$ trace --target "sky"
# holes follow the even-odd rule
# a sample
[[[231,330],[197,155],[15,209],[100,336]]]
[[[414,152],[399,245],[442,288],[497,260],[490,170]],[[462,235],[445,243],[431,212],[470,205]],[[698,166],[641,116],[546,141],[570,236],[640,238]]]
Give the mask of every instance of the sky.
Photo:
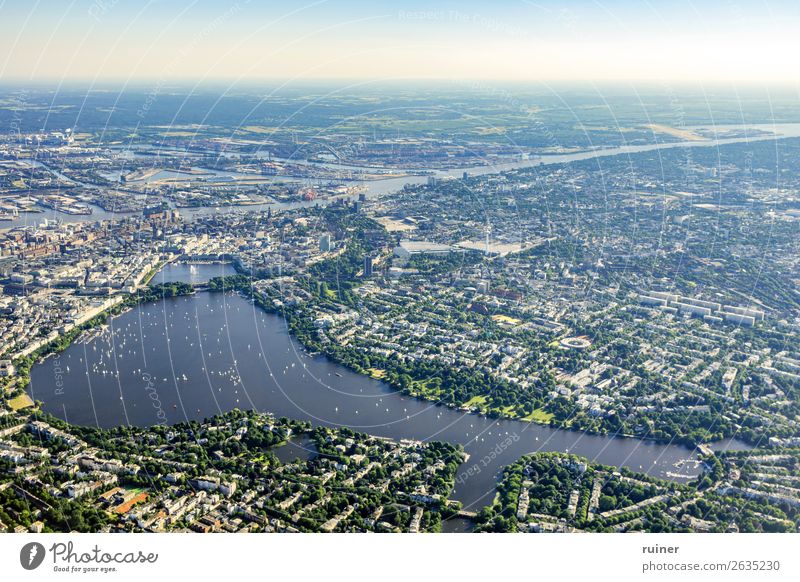
[[[482,0],[432,0],[425,2],[414,0],[0,0],[0,80],[154,80],[362,79],[379,80],[416,79],[478,79],[519,81],[626,80],[781,83],[795,84],[799,81],[800,29],[800,2],[783,0]]]

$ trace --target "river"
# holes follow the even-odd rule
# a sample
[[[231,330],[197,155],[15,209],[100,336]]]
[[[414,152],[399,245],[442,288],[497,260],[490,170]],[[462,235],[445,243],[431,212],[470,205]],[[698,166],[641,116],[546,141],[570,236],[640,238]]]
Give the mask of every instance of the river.
[[[750,143],[800,137],[800,123],[731,125],[687,127],[686,129],[704,129],[722,132],[731,130],[760,132],[752,136],[657,143],[611,147],[603,147],[573,153],[553,154],[480,166],[435,170],[430,173],[439,178],[447,177],[460,178],[465,172],[471,177],[519,169],[581,161],[619,155],[631,155],[650,151],[680,148],[715,147],[739,143]],[[93,215],[71,215],[51,210],[42,213],[24,214],[14,220],[0,222],[0,230],[40,224],[44,218],[59,219],[64,222],[82,222],[125,218],[132,214],[107,212],[93,205]],[[195,217],[226,213],[242,213],[265,210],[271,207],[273,211],[288,210],[304,207],[327,205],[331,200],[315,200],[310,202],[273,203],[180,209],[182,216],[190,220]],[[352,182],[362,187],[369,198],[380,197],[400,190],[405,186],[425,183],[428,177],[419,175],[411,175],[402,177]],[[290,159],[284,160],[295,164],[317,165],[326,168],[374,172],[376,167],[331,163],[319,163]],[[197,169],[204,172],[232,178],[241,177],[253,178],[253,175]],[[137,155],[136,148],[124,150],[130,156]],[[275,176],[275,180],[292,180],[286,176]],[[410,173],[420,173],[420,169],[406,169]],[[158,157],[153,157],[154,167],[158,167]],[[59,175],[57,170],[49,168],[54,174]],[[187,174],[175,174],[177,178]],[[311,183],[317,180],[302,180]]]
[[[74,343],[65,351],[34,366],[31,375],[30,394],[44,403],[44,410],[75,424],[108,427],[127,424],[140,426],[202,419],[234,408],[255,409],[331,427],[347,426],[374,435],[396,439],[439,440],[463,445],[470,458],[460,469],[453,497],[472,510],[491,502],[499,469],[532,451],[568,451],[604,464],[624,467],[683,482],[700,471],[694,452],[685,447],[557,429],[520,421],[492,419],[404,396],[382,382],[354,373],[320,355],[309,355],[287,332],[285,321],[279,315],[267,314],[239,295],[205,292],[139,306],[112,319],[106,329],[87,341]],[[199,265],[191,275],[195,282],[217,274],[221,265]],[[303,455],[304,444],[292,443],[279,452],[290,459]]]

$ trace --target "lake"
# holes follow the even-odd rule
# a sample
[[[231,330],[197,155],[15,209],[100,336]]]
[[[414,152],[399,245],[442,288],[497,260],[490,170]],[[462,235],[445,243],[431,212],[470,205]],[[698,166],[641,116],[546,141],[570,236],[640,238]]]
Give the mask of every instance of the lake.
[[[524,454],[536,451],[568,451],[604,464],[628,467],[662,477],[685,480],[700,471],[694,453],[685,447],[562,430],[525,422],[493,419],[407,397],[382,382],[354,373],[320,355],[310,355],[289,335],[283,317],[263,312],[249,301],[235,294],[201,292],[195,295],[141,305],[114,318],[90,339],[72,344],[68,349],[35,365],[31,374],[30,394],[44,403],[44,410],[75,424],[108,427],[123,425],[143,426],[201,419],[236,408],[255,409],[331,427],[345,426],[371,434],[396,439],[439,440],[463,445],[470,458],[460,469],[453,497],[474,510],[492,501],[498,471]],[[309,448],[302,441],[285,445],[279,454],[288,460],[304,456]],[[204,266],[216,270],[219,265]]]
[[[176,262],[167,264],[151,279],[150,285],[179,281],[189,283],[196,285],[208,282],[211,278],[238,274],[236,270],[231,263],[225,262],[209,262],[205,263],[185,262]]]

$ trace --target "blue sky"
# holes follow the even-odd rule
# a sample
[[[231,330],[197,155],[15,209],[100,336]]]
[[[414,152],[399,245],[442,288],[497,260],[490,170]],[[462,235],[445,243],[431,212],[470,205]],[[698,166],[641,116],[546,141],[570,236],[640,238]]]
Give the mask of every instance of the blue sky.
[[[0,79],[298,78],[580,80],[724,80],[796,82],[800,3],[782,0],[638,1],[619,0],[556,2],[549,0],[456,1],[316,0],[287,1],[167,0],[0,0]]]

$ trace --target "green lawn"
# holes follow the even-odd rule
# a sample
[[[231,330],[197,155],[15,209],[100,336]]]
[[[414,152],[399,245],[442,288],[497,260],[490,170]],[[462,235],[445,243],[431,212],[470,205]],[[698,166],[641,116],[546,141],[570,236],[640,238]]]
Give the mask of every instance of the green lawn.
[[[8,401],[8,404],[11,409],[15,411],[23,409],[34,405],[33,401],[28,394],[24,393]]]
[[[545,411],[541,409],[536,409],[531,413],[522,418],[523,420],[545,424],[549,423],[554,416],[553,414]]]
[[[441,389],[430,386],[430,378],[422,381],[416,380],[412,380],[410,387],[410,394],[426,399],[438,399],[442,393]]]
[[[507,405],[509,406],[501,407],[496,409],[499,414],[503,416],[514,418],[518,416],[515,411],[516,407],[515,405]]]
[[[464,403],[464,406],[469,407],[473,407],[484,408],[486,404],[487,398],[484,396],[474,396]]]

